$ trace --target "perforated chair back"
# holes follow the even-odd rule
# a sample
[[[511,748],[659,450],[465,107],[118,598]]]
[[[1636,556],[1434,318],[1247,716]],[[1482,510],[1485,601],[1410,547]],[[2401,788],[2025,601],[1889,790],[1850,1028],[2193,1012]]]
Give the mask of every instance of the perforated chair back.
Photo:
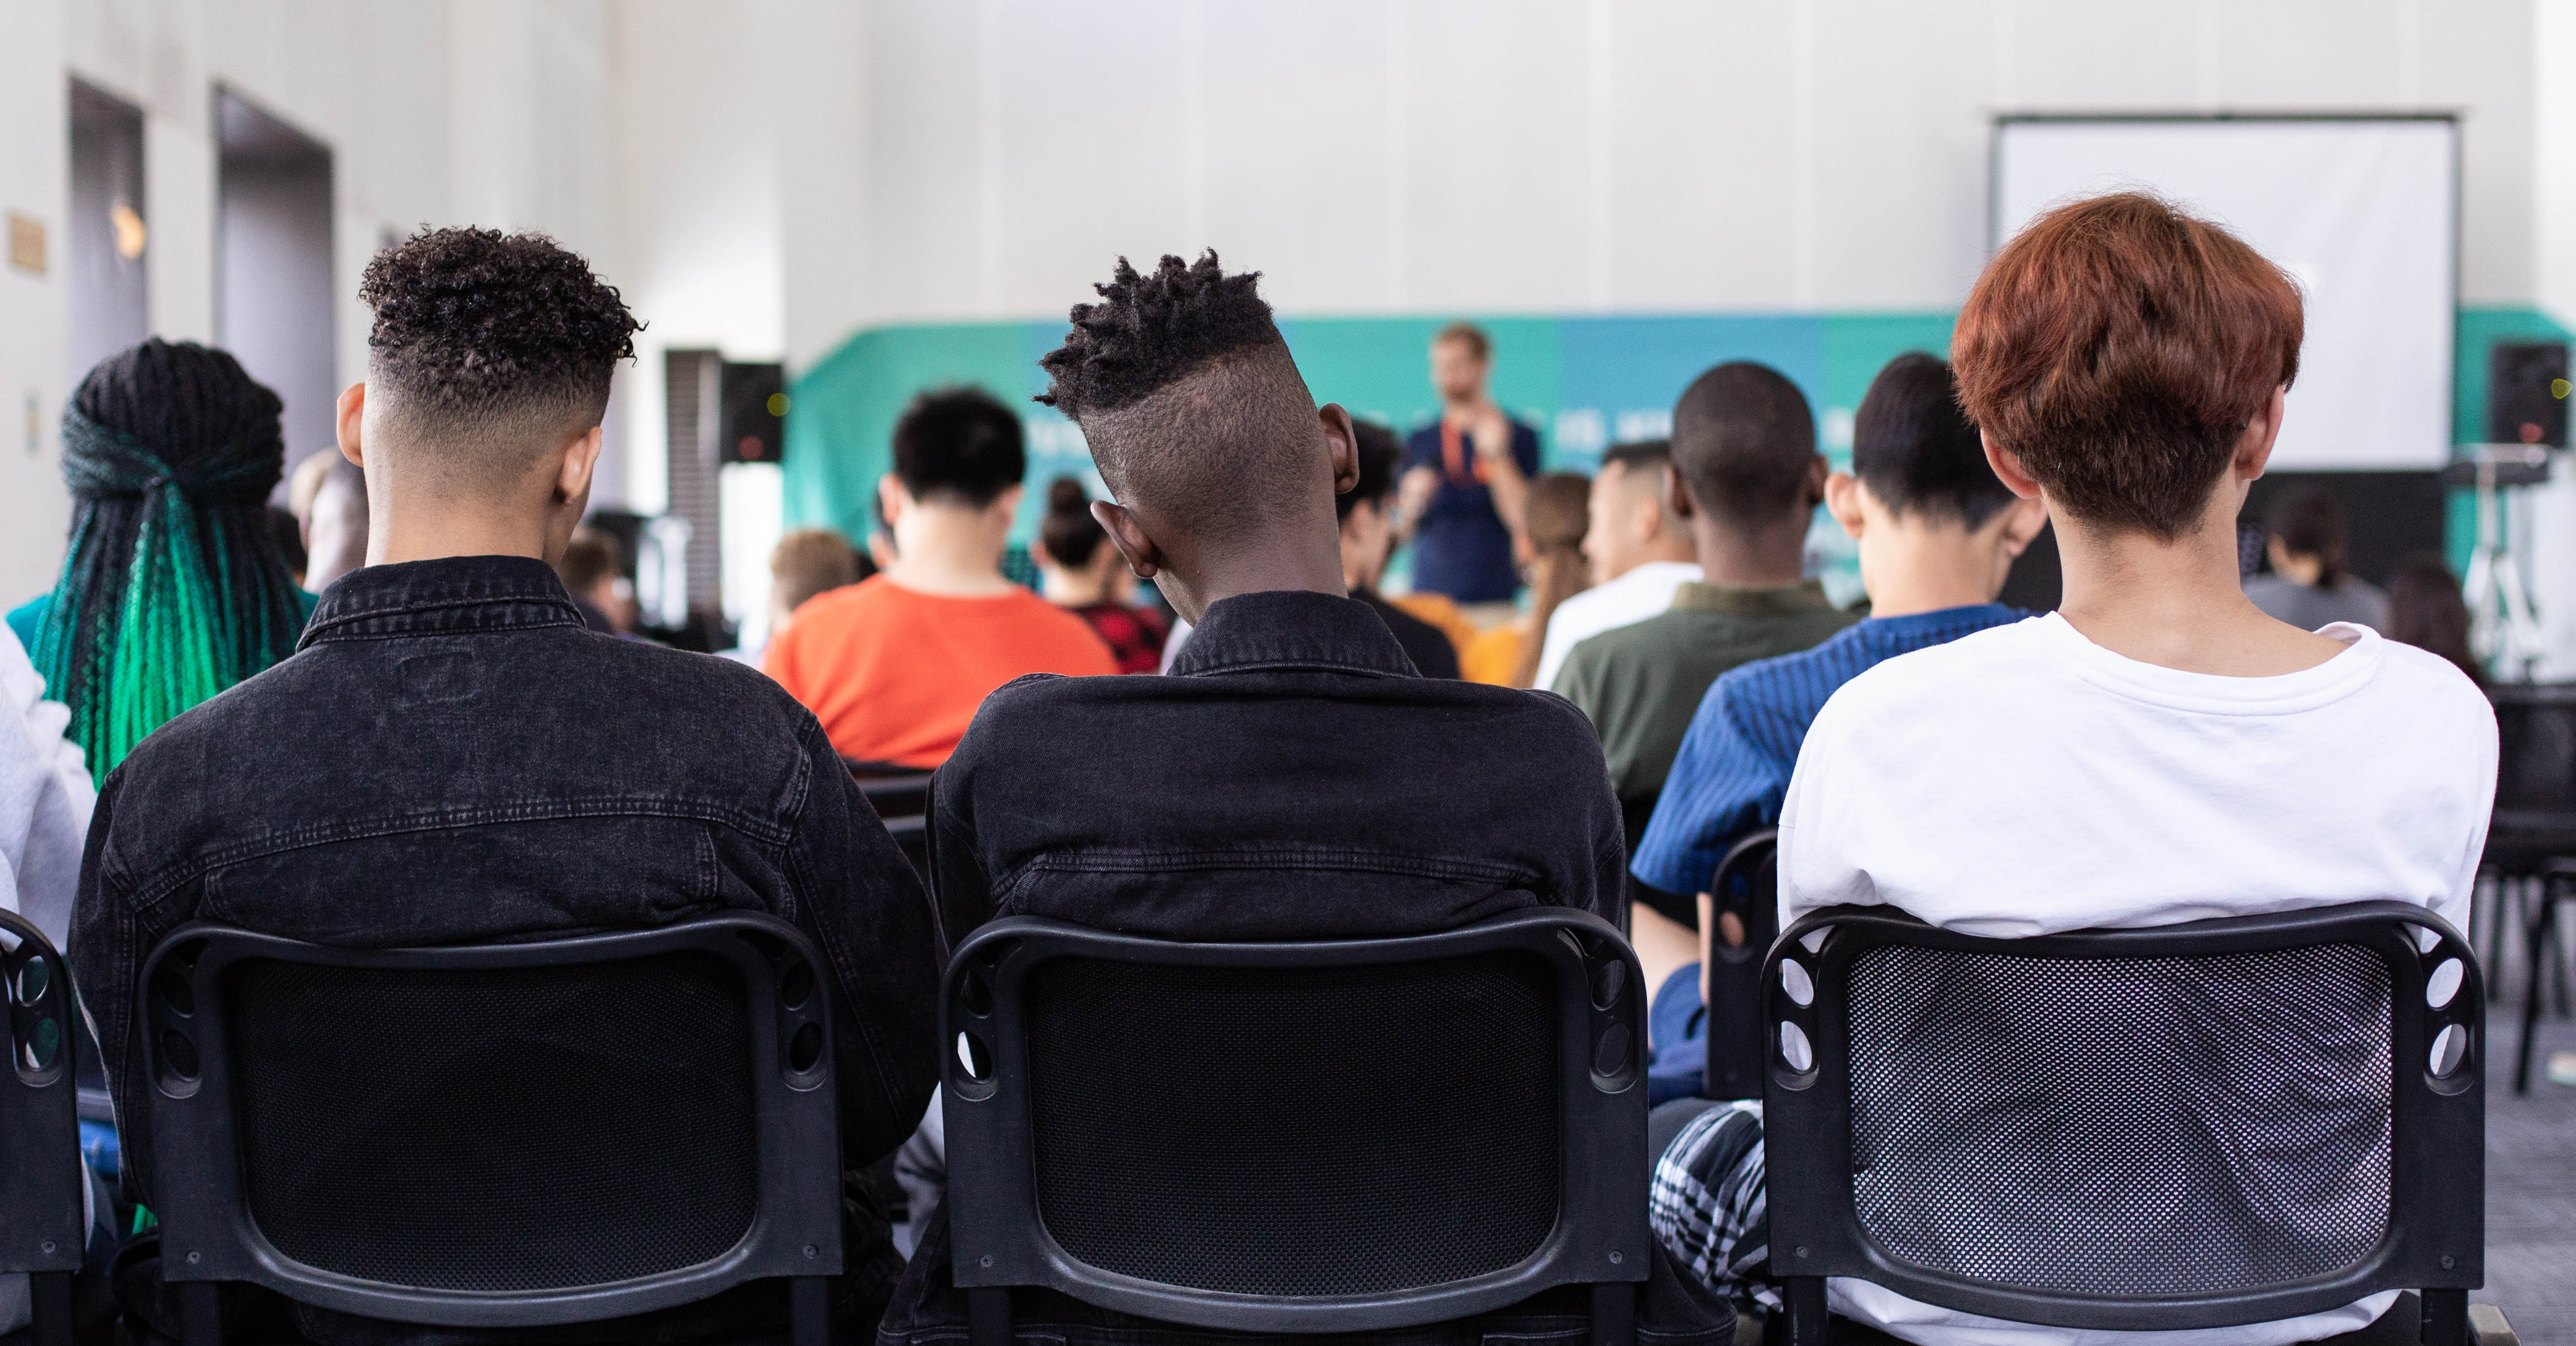
[[[731,914],[653,930],[522,944],[386,951],[329,948],[198,923],[171,934],[147,962],[142,993],[155,1146],[153,1181],[169,1279],[194,1292],[189,1346],[211,1323],[213,1282],[250,1280],[299,1301],[373,1318],[467,1327],[541,1326],[625,1316],[702,1299],[748,1279],[794,1278],[798,1339],[821,1341],[825,1279],[840,1272],[839,1163],[825,966],[796,928],[765,915]]]
[[[1010,1286],[1047,1287],[1094,1305],[1173,1323],[1260,1333],[1372,1332],[1445,1321],[1507,1306],[1556,1285],[1593,1284],[1596,1339],[1632,1337],[1634,1285],[1648,1272],[1642,994],[1634,955],[1614,928],[1584,913],[1555,909],[1516,913],[1453,932],[1395,939],[1279,944],[1186,944],[1131,938],[1040,919],[1015,917],[982,927],[955,952],[942,993],[949,1218],[957,1284],[967,1289],[977,1342],[1008,1341]]]
[[[2499,771],[2488,848],[2490,862],[2513,872],[2530,872],[2549,858],[2576,852],[2576,684],[2498,684],[2489,690],[2499,727]]]
[[[85,1242],[81,1165],[75,1093],[77,1016],[66,960],[30,922],[0,909],[0,1006],[6,1007],[6,1068],[0,1068],[0,1274],[23,1273],[29,1275],[36,1340],[44,1346],[69,1346],[72,1341],[71,1279],[81,1265]]]
[[[1795,1344],[1824,1341],[1824,1277],[1860,1277],[1927,1303],[2008,1320],[2105,1331],[2228,1327],[2323,1312],[2385,1289],[2422,1290],[2428,1344],[2464,1339],[2467,1290],[2483,1283],[2483,992],[2467,943],[2423,907],[2389,901],[2161,927],[1998,941],[1936,930],[1886,907],[1834,908],[1805,916],[1775,943],[1765,967],[1767,1170],[1772,1266],[1787,1279]]]
[[[1721,859],[1711,880],[1711,928],[1701,931],[1707,980],[1706,1052],[1702,1090],[1707,1098],[1723,1100],[1759,1098],[1763,1088],[1762,958],[1778,929],[1777,828],[1762,828],[1738,840]],[[1742,945],[1728,945],[1718,932],[1716,922],[1728,913],[1736,916],[1746,932]]]

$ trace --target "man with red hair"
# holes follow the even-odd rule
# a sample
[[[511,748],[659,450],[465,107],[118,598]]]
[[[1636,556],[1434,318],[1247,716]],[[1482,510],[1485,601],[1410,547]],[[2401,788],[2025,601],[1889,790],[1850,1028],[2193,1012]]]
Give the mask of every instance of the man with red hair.
[[[1981,430],[1989,465],[2015,495],[2044,502],[2059,538],[2065,594],[2059,611],[1884,661],[1836,691],[1805,738],[1779,823],[1782,925],[1817,907],[1888,903],[1934,925],[1992,938],[2162,924],[2386,898],[2419,903],[2464,928],[2494,789],[2498,732],[2488,703],[2464,674],[2438,657],[2340,622],[2311,633],[2264,615],[2238,587],[2236,518],[2273,448],[2302,338],[2302,300],[2286,274],[2224,230],[2148,195],[2120,194],[2069,204],[2040,217],[1991,260],[1960,315],[1951,348],[1964,406]],[[1766,1250],[1758,1113],[1702,1103],[1657,1163],[1653,1220],[1668,1249],[1706,1278],[1746,1285]],[[2360,1140],[2220,1153],[2216,1133],[2155,1134],[2157,1164],[2245,1173],[2249,1190],[2297,1190],[2311,1207],[2367,1199],[2373,1163],[2385,1198],[2384,1105],[2309,1079],[2318,1131]],[[1922,1346],[2067,1343],[2079,1333],[1937,1309],[1864,1281],[1831,1282],[1833,1308]],[[2153,1335],[2157,1346],[2290,1346],[2371,1324],[2396,1298],[2391,1292],[2322,1313],[2250,1326]],[[2053,1100],[2038,1094],[1954,1148],[2021,1153],[2013,1130]],[[2152,1070],[2137,1072],[2138,1116],[2195,1115]],[[1923,1020],[2001,1011],[1965,987],[1914,1007]],[[2009,1195],[1971,1196],[1944,1216],[2016,1228]],[[2248,977],[2236,990],[2254,1017],[2289,1012],[2259,1003],[2305,990]],[[2246,1078],[2286,1078],[2299,1058],[2257,1059],[2231,1063]],[[2373,1070],[2367,1033],[2353,1035],[2353,1080]],[[1975,1062],[1925,1062],[1924,1069],[1976,1069]]]

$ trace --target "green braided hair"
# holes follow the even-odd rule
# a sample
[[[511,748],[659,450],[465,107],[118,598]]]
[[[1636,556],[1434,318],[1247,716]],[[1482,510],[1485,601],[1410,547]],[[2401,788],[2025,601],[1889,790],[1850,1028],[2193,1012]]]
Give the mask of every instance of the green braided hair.
[[[281,400],[223,351],[154,338],[104,360],[84,378],[63,414],[61,465],[76,503],[67,556],[31,655],[53,695],[72,711],[66,735],[87,752],[93,772],[103,776],[160,724],[289,655],[301,633],[302,609],[284,556],[264,520],[264,502],[282,472]]]

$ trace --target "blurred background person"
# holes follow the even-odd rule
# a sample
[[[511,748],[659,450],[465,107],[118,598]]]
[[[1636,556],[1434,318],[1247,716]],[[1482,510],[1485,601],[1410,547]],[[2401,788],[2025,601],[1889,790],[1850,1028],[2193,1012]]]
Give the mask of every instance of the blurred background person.
[[[2267,552],[2272,572],[2247,578],[2243,586],[2248,599],[2269,616],[2310,632],[2335,622],[2350,622],[2381,631],[2388,623],[2388,597],[2382,590],[2346,572],[2347,528],[2342,504],[2322,487],[2310,485],[2291,492],[2276,505],[2269,515]]]
[[[363,470],[333,452],[304,514],[303,537],[308,559],[302,587],[318,595],[338,578],[365,565],[369,528],[369,507]]]
[[[1529,686],[1550,688],[1572,647],[1591,636],[1648,619],[1668,610],[1681,584],[1699,582],[1703,576],[1687,520],[1673,511],[1668,488],[1671,448],[1668,438],[1619,444],[1609,450],[1591,484],[1582,549],[1589,563],[1591,585],[1556,607],[1544,623],[1544,643]]]
[[[67,554],[54,589],[6,616],[53,696],[71,712],[64,735],[85,751],[92,772],[103,779],[145,735],[169,719],[291,654],[316,599],[298,587],[265,517],[266,499],[282,474],[281,401],[223,351],[153,338],[110,357],[89,372],[72,396],[62,419],[62,470],[75,504]]]
[[[1369,604],[1383,620],[1423,677],[1458,679],[1461,667],[1457,647],[1445,631],[1384,599],[1376,590],[1397,541],[1388,505],[1396,489],[1396,468],[1403,450],[1390,428],[1368,421],[1354,421],[1359,477],[1352,490],[1336,498],[1344,579],[1350,596]]]
[[[576,527],[555,570],[590,630],[621,636],[634,633],[639,615],[631,584],[623,574],[623,550],[615,537],[604,530],[586,524]]]
[[[771,576],[769,630],[771,640],[787,628],[796,612],[814,597],[857,583],[877,573],[876,564],[856,551],[840,532],[826,528],[804,528],[784,533],[768,559]]]
[[[1170,618],[1159,608],[1134,604],[1135,579],[1090,509],[1090,497],[1079,479],[1060,475],[1050,483],[1047,512],[1031,555],[1040,570],[1042,597],[1086,620],[1109,647],[1122,673],[1156,673],[1172,629]]]
[[[1575,473],[1547,473],[1532,482],[1527,502],[1525,531],[1516,542],[1529,588],[1528,608],[1521,615],[1481,633],[1461,654],[1462,674],[1471,681],[1522,688],[1532,688],[1548,623],[1562,602],[1590,586],[1590,566],[1583,552],[1593,482],[1590,478]]]
[[[1492,344],[1481,328],[1456,322],[1435,336],[1430,351],[1431,380],[1443,406],[1437,420],[1415,431],[1404,444],[1400,516],[1413,546],[1412,590],[1446,596],[1462,606],[1510,603],[1519,585],[1513,542],[1523,529],[1529,480],[1539,471],[1539,443],[1535,430],[1508,417],[1487,393]],[[1493,625],[1507,614],[1489,610],[1476,625]]]
[[[2488,675],[2473,655],[2470,641],[2471,617],[2459,580],[2437,554],[2421,553],[2409,557],[2392,577],[2386,597],[2386,625],[2381,632],[2389,638],[2431,652],[2451,662],[2483,688]]]

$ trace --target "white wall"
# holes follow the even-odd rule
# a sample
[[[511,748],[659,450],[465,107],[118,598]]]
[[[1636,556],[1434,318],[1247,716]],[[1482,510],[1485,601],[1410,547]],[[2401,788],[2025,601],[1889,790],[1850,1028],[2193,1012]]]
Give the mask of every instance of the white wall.
[[[0,133],[0,214],[29,217],[47,229],[48,271],[37,276],[0,261],[0,606],[12,607],[49,585],[62,545],[68,498],[58,471],[57,414],[67,389],[62,295],[67,287],[64,223],[68,185],[68,96],[61,69],[61,11],[58,0],[0,0]]]

